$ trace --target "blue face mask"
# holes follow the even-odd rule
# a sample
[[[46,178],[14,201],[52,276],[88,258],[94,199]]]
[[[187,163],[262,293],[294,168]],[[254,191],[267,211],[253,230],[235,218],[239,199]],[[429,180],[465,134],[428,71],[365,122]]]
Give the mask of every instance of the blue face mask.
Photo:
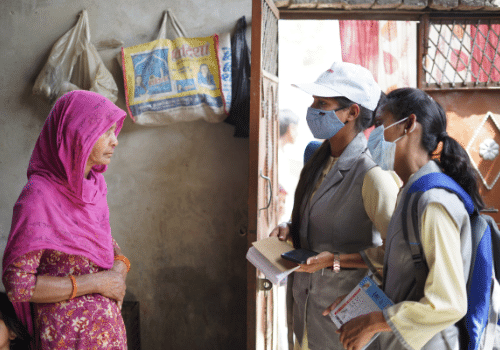
[[[394,170],[394,163],[396,148],[396,142],[401,139],[404,135],[395,140],[391,142],[385,140],[384,136],[384,132],[391,127],[402,122],[409,118],[405,118],[392,124],[385,129],[383,124],[375,128],[370,134],[368,141],[368,147],[373,159],[382,169],[387,170]]]
[[[313,108],[309,107],[307,112],[306,119],[311,132],[315,138],[322,139],[328,139],[334,136],[345,124],[340,121],[335,112],[342,109],[346,108],[346,107],[328,111]]]

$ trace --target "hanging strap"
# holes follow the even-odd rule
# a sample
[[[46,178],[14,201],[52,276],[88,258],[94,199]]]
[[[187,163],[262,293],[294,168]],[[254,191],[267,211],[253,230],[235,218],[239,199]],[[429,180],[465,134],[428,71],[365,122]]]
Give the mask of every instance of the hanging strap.
[[[176,37],[187,37],[187,35],[184,29],[180,23],[175,16],[172,10],[171,9],[167,9],[164,13],[164,17],[163,18],[161,27],[158,36],[156,40],[163,39],[167,39],[167,28],[168,20],[170,20],[170,22],[175,32]]]
[[[402,212],[403,232],[405,240],[409,243],[413,260],[417,269],[417,283],[425,281],[428,269],[425,260],[420,239],[418,223],[418,212],[417,208],[419,199],[425,191],[434,188],[442,188],[450,191],[458,195],[464,204],[464,205],[470,216],[474,211],[474,205],[470,196],[451,178],[447,175],[442,173],[431,173],[423,176],[415,181],[411,186],[406,194]],[[411,199],[411,215],[408,215],[408,210]],[[414,229],[410,232],[408,229],[408,225]]]
[[[415,272],[415,278],[414,285],[422,285],[426,280],[428,272],[428,267],[425,260],[418,227],[418,209],[417,211],[418,201],[424,192],[417,192],[414,194],[407,193],[404,201],[402,213],[402,225],[404,238],[409,245],[413,261],[416,269]],[[410,200],[412,200],[411,211],[411,215],[408,215],[408,209],[410,204]],[[408,230],[409,225],[413,230]]]
[[[416,269],[415,283],[421,285],[424,283],[428,273],[428,267],[426,263],[419,234],[418,215],[418,202],[424,192],[433,188],[442,188],[450,191],[458,195],[464,204],[464,205],[470,216],[474,211],[474,205],[472,200],[468,194],[451,178],[447,175],[442,173],[429,173],[416,180],[407,191],[403,205],[402,218],[403,234],[405,239],[409,244],[412,256]],[[411,214],[407,215],[411,200]],[[412,230],[408,230],[408,227],[412,227]]]

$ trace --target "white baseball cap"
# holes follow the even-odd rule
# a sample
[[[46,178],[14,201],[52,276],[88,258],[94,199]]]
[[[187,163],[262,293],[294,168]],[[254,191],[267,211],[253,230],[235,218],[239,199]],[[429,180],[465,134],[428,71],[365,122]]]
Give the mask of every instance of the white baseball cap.
[[[376,108],[381,94],[381,90],[369,70],[359,65],[345,62],[334,62],[330,69],[321,74],[314,83],[292,84],[307,93],[315,96],[324,97],[337,97],[342,96],[372,111]]]

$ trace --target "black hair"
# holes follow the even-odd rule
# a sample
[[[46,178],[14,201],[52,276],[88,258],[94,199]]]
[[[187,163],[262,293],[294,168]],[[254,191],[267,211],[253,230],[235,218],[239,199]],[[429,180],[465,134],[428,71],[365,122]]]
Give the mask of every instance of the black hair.
[[[460,144],[446,133],[447,123],[446,114],[442,106],[426,93],[421,90],[413,88],[401,88],[391,92],[387,95],[387,99],[381,110],[389,112],[393,115],[396,121],[401,120],[415,113],[417,122],[422,126],[422,134],[421,145],[428,153],[432,157],[436,152],[439,142],[442,142],[442,149],[439,157],[436,161],[445,173],[455,180],[471,197],[478,210],[484,209],[485,205],[478,189],[477,176],[467,153]]]
[[[16,334],[16,338],[10,342],[10,349],[13,350],[21,349],[25,350],[30,348],[31,337],[28,332],[26,328],[22,323],[17,317],[13,306],[7,296],[5,292],[0,292],[0,319],[4,321],[6,327],[11,331]]]
[[[279,111],[279,136],[282,137],[287,132],[290,125],[291,124],[297,125],[299,121],[298,117],[294,112],[289,109],[283,109]]]
[[[330,142],[326,139],[323,143],[304,166],[301,172],[298,184],[295,192],[294,203],[292,213],[292,221],[290,229],[294,247],[297,249],[300,248],[300,239],[299,234],[302,203],[306,204],[312,193],[318,175],[326,161],[329,157],[331,153]],[[372,125],[374,121],[374,112],[358,104],[360,108],[360,113],[356,119],[356,130],[359,132],[363,131]],[[344,97],[334,97],[340,107],[346,108],[356,103]],[[381,97],[386,96],[382,92]]]

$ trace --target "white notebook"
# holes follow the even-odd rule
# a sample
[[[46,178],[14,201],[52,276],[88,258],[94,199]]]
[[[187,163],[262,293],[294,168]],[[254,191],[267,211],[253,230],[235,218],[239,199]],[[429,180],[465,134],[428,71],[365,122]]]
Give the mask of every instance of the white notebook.
[[[292,272],[299,268],[298,264],[285,260],[280,255],[294,249],[291,245],[283,241],[281,241],[276,237],[270,237],[251,243],[254,245],[249,248],[246,256],[247,260],[255,266],[259,270],[274,284],[279,284]]]

